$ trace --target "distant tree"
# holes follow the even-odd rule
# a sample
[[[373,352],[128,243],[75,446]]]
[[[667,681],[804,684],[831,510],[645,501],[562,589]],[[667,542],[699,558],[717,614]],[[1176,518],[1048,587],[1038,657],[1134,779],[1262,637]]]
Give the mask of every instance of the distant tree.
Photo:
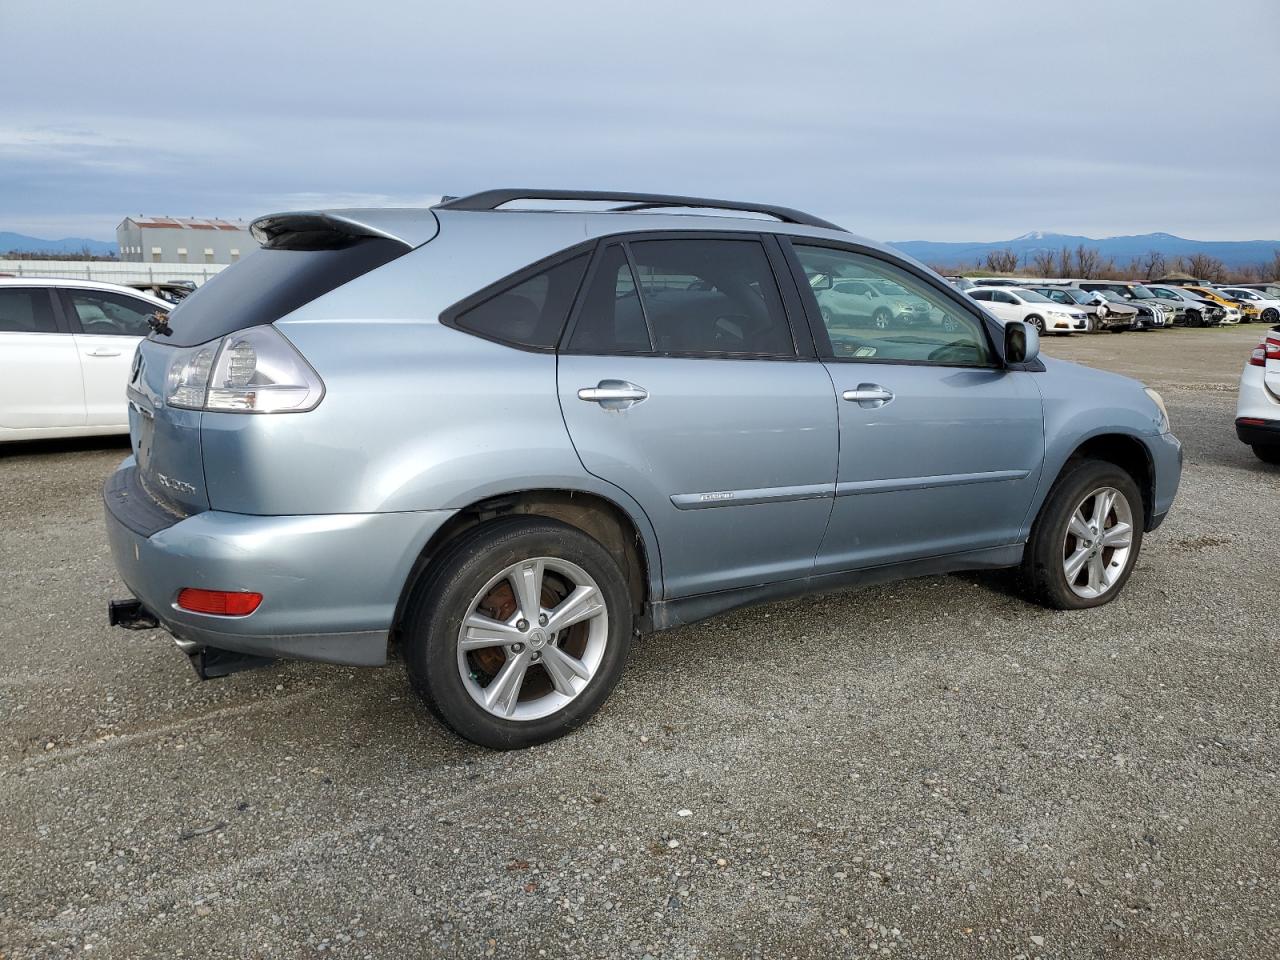
[[[1142,259],[1143,263],[1140,275],[1145,279],[1152,280],[1164,275],[1167,269],[1166,259],[1160,251],[1151,250]]]
[[[1198,253],[1191,256],[1189,260],[1189,272],[1197,278],[1213,282],[1220,282],[1226,277],[1226,267],[1221,260],[1202,253]]]
[[[1053,250],[1037,250],[1031,258],[1032,271],[1035,275],[1047,278],[1055,275],[1055,266],[1058,260]]]
[[[1073,263],[1070,250],[1064,246],[1058,251],[1057,260],[1058,260],[1056,273],[1060,276],[1065,278],[1073,275]]]
[[[1264,268],[1260,265],[1242,265],[1229,272],[1226,279],[1235,283],[1252,283],[1263,279],[1262,274]]]
[[[1075,251],[1076,271],[1080,277],[1087,279],[1098,276],[1102,265],[1098,251],[1094,248],[1089,248],[1080,243]]]
[[[1263,270],[1269,274],[1269,279],[1276,280],[1280,280],[1280,248],[1273,252],[1273,258],[1272,263]]]
[[[998,274],[1014,273],[1017,269],[1019,264],[1019,256],[1011,247],[1006,249],[989,252],[986,256],[985,261],[987,269]]]

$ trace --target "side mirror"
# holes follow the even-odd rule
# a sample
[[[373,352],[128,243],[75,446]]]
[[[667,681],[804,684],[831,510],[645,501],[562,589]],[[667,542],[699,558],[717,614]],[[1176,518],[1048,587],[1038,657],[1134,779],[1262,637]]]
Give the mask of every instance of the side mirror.
[[[1005,363],[1028,363],[1034,361],[1038,356],[1040,347],[1038,331],[1031,325],[1018,321],[1010,321],[1005,326]]]
[[[833,286],[833,281],[831,276],[827,274],[817,274],[810,278],[810,285],[813,290],[830,290]]]

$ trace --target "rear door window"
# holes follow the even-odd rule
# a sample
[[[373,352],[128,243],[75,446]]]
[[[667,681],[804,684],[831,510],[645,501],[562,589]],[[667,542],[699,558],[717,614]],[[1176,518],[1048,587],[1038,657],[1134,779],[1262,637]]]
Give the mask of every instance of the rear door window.
[[[0,333],[57,333],[48,289],[41,287],[32,288],[0,287]]]
[[[72,289],[64,289],[63,293],[64,301],[69,307],[70,314],[77,320],[82,333],[96,335],[117,335],[141,337],[148,335],[152,329],[148,319],[155,314],[167,312],[163,308],[130,296],[104,291]]]
[[[568,346],[569,352],[589,354],[647,353],[652,351],[652,342],[640,302],[636,283],[625,250],[621,244],[612,244],[606,248],[595,270],[583,300],[576,325]]]
[[[515,346],[547,350],[554,349],[560,339],[568,313],[579,287],[590,255],[584,253],[524,279],[451,317],[452,325],[485,338]]]
[[[642,302],[657,352],[672,355],[782,357],[795,357],[796,349],[781,297],[766,251],[758,240],[686,239],[636,241],[631,246]]]

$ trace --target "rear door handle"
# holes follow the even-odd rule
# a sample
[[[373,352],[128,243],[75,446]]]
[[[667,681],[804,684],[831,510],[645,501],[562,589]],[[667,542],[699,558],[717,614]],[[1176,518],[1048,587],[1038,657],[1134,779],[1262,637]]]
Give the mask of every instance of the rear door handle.
[[[878,408],[891,401],[894,397],[893,392],[878,384],[872,383],[860,383],[856,389],[844,391],[842,396],[845,401],[856,402],[861,406],[867,408]]]
[[[623,409],[648,398],[648,393],[644,388],[630,382],[618,380],[601,380],[596,387],[579,388],[577,396],[584,401],[598,403],[609,409]]]
[[[121,355],[121,351],[115,350],[110,350],[103,348],[98,348],[86,354],[87,356],[94,357],[117,357]]]

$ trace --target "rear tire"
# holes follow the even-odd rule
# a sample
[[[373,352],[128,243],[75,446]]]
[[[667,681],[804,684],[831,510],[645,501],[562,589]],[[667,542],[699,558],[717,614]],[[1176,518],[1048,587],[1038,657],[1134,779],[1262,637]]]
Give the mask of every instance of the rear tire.
[[[1253,445],[1252,449],[1256,457],[1266,463],[1273,464],[1280,464],[1280,445]]]
[[[552,519],[512,517],[490,521],[460,537],[428,571],[415,589],[403,621],[404,656],[412,686],[430,710],[460,736],[482,746],[501,750],[527,747],[561,737],[585,723],[611,693],[626,662],[634,628],[634,607],[620,565],[600,543],[576,528]],[[566,619],[572,597],[580,595],[594,612],[556,630],[556,611]],[[506,697],[497,683],[505,677]]]
[[[1130,474],[1110,462],[1088,459],[1069,464],[1055,483],[1034,524],[1024,555],[1021,571],[1022,587],[1029,600],[1053,609],[1070,610],[1095,607],[1109,602],[1119,595],[1130,576],[1140,552],[1143,532],[1143,503],[1140,491]],[[1117,495],[1101,518],[1092,514],[1105,504],[1105,490]],[[1067,567],[1079,560],[1074,578],[1069,578]]]

